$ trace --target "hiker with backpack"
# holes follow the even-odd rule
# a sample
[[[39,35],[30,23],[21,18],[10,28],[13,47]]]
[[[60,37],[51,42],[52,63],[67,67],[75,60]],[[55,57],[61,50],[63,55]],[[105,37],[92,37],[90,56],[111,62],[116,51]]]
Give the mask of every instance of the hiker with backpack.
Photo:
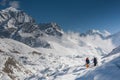
[[[86,59],[86,68],[90,67],[89,66],[89,62],[90,63],[88,56]]]
[[[97,63],[97,58],[95,56],[93,59],[94,66],[96,66],[98,62]]]

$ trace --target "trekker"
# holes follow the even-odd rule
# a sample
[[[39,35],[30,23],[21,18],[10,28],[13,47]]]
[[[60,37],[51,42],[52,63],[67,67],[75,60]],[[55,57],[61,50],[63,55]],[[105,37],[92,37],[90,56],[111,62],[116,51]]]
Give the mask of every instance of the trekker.
[[[98,65],[97,64],[97,58],[95,56],[93,60],[94,66]]]
[[[90,64],[89,58],[86,58],[86,68],[90,67],[89,66],[89,62]]]

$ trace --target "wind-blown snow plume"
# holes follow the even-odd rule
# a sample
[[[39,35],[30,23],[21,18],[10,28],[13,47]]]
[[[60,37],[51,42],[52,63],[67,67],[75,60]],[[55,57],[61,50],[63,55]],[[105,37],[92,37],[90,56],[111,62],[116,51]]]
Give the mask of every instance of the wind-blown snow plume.
[[[20,6],[18,1],[10,1],[9,4],[10,6],[15,8],[19,8]]]

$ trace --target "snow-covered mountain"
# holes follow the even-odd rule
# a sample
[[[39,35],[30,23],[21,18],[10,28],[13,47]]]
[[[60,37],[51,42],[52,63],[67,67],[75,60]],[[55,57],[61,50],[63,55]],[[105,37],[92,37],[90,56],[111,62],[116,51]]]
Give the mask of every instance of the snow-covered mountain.
[[[44,24],[38,26],[35,22],[35,21],[31,16],[27,15],[24,11],[15,9],[16,8],[10,7],[1,11],[0,12],[0,35],[1,37],[10,38],[17,40],[26,44],[30,46],[36,47],[40,46],[45,47],[50,47],[50,44],[45,41],[47,40],[43,40],[42,37],[49,35],[53,35],[55,36],[59,35],[60,36],[62,35],[62,31],[56,23]]]
[[[112,74],[114,75],[118,75],[114,72],[119,69],[119,60],[118,56],[119,56],[120,47],[117,47],[113,42],[113,38],[120,40],[116,38],[119,37],[119,32],[118,34],[114,36],[114,35],[111,36],[109,32],[106,31],[102,32],[98,31],[100,30],[90,30],[87,32],[83,34],[72,32],[63,32],[63,31],[60,27],[60,26],[55,23],[52,23],[36,24],[35,20],[23,11],[22,11],[11,7],[4,10],[0,11],[0,57],[1,55],[0,62],[0,80],[79,80],[84,79],[84,75],[86,78],[86,80],[89,80],[89,78],[92,80],[99,80],[100,77],[105,75],[102,71],[104,72],[105,71],[109,72],[108,68],[112,68],[106,65],[111,65],[117,70],[112,71],[116,74]],[[85,58],[89,56],[90,62],[90,68],[88,69],[85,68]],[[92,59],[94,56],[97,57],[98,61],[98,65],[95,69],[93,66]],[[110,80],[108,75],[107,74],[108,77],[103,77],[102,80]],[[116,76],[116,80],[120,78]],[[115,41],[116,43],[119,41]],[[51,48],[46,48],[49,47]]]
[[[47,41],[43,39],[43,37],[50,36],[57,36],[61,37],[64,33],[63,31],[57,23],[42,23],[38,25],[32,17],[28,15],[23,11],[21,10],[17,10],[16,8],[10,7],[0,11],[0,35],[1,37],[10,38],[17,40],[26,44],[33,47],[50,47],[50,45]]]

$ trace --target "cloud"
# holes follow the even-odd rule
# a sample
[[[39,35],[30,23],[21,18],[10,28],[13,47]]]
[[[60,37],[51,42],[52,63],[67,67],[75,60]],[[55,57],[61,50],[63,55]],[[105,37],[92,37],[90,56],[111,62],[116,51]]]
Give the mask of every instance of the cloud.
[[[20,1],[10,1],[9,4],[11,7],[18,8],[20,7],[19,2]]]
[[[20,1],[8,0],[1,0],[0,2],[0,6],[10,6],[15,8],[19,8],[20,7],[19,2]]]
[[[0,3],[1,6],[6,6],[6,4],[7,4],[9,0],[2,0]]]

